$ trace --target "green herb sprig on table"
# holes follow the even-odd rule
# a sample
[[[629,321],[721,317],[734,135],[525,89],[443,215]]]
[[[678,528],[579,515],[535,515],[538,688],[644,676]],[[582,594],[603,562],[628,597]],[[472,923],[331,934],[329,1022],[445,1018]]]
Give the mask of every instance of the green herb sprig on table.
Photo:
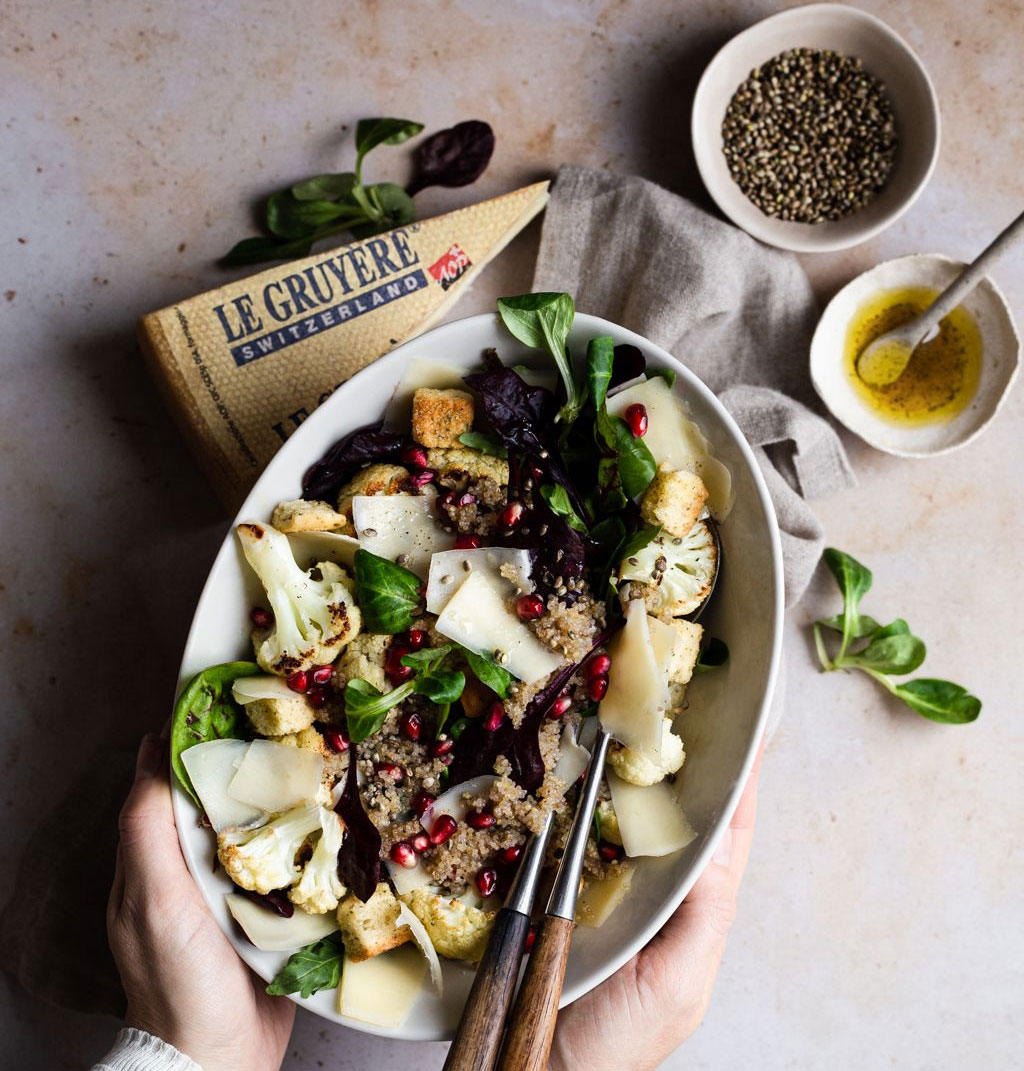
[[[247,238],[237,243],[221,261],[224,266],[244,265],[308,255],[314,242],[339,233],[349,233],[357,240],[415,221],[417,215],[411,195],[430,185],[459,186],[473,182],[485,170],[494,147],[494,135],[489,125],[475,119],[438,132],[421,143],[416,154],[417,174],[407,189],[390,182],[363,184],[364,157],[379,145],[399,145],[423,131],[422,123],[400,118],[371,118],[358,121],[355,133],[356,162],[354,171],[316,175],[269,196],[266,206],[265,225],[270,236]]]
[[[859,669],[872,677],[916,712],[934,721],[950,724],[962,724],[974,721],[979,715],[982,702],[960,685],[940,679],[918,678],[900,683],[892,682],[891,676],[911,673],[923,663],[926,652],[925,644],[911,633],[906,621],[899,618],[884,626],[859,610],[860,601],[870,588],[873,580],[870,570],[842,551],[829,547],[824,553],[824,560],[836,580],[844,599],[843,612],[832,617],[816,621],[813,626],[816,649],[824,671]],[[840,633],[839,649],[833,656],[828,653],[823,629]]]

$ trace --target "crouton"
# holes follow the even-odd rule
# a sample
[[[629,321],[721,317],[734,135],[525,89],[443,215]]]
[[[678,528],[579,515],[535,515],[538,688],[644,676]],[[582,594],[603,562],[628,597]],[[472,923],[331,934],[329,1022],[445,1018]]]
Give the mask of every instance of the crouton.
[[[442,476],[457,473],[464,473],[472,479],[490,478],[500,485],[507,485],[509,478],[509,466],[506,460],[465,447],[458,447],[450,449],[431,448],[427,450],[428,466],[439,472]]]
[[[321,733],[311,726],[300,731],[277,737],[275,741],[286,746],[315,751],[326,758],[331,757],[333,753]]]
[[[366,680],[380,691],[387,692],[391,687],[383,670],[387,651],[392,641],[392,636],[370,633],[361,633],[345,649],[336,664],[336,673],[346,681],[358,678]]]
[[[658,526],[674,536],[683,537],[690,532],[704,507],[708,494],[707,490],[701,479],[692,473],[661,466],[643,495],[640,506],[643,519],[650,524]]]
[[[244,710],[253,728],[258,734],[268,737],[278,737],[300,732],[309,728],[314,721],[315,711],[303,696],[297,694],[294,698],[276,698],[256,700],[245,705]]]
[[[348,895],[340,904],[337,910],[337,918],[346,952],[351,961],[360,962],[402,945],[413,939],[409,926],[399,926],[397,922],[400,909],[400,904],[388,884],[381,882],[370,899],[364,903],[353,894]]]
[[[421,388],[414,392],[412,412],[412,432],[414,440],[424,446],[436,448],[455,447],[459,445],[459,436],[472,428],[474,413],[473,396],[464,390]]]
[[[292,500],[279,503],[275,508],[272,516],[271,525],[279,531],[286,533],[313,532],[332,532],[341,531],[349,527],[349,522],[345,516],[335,511],[329,503],[321,501]]]
[[[667,622],[679,635],[682,641],[677,644],[669,670],[669,681],[675,684],[685,684],[690,681],[698,657],[703,627],[695,622],[678,619],[671,619]]]
[[[409,472],[403,466],[379,463],[368,466],[356,473],[339,491],[337,503],[338,512],[344,515],[347,521],[351,521],[352,513],[352,499],[357,495],[395,494],[406,489]]]

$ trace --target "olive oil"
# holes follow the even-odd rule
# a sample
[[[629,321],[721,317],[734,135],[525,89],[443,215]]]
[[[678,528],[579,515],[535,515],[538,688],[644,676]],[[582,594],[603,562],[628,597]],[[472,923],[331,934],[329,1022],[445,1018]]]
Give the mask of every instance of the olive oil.
[[[982,353],[981,334],[972,316],[963,307],[958,307],[942,320],[934,337],[919,346],[901,376],[894,382],[882,387],[869,386],[856,372],[857,357],[874,339],[908,321],[928,307],[940,292],[921,286],[881,291],[870,298],[857,311],[848,326],[844,349],[844,370],[856,394],[877,415],[900,425],[917,425],[947,422],[965,409],[975,394],[980,376]]]

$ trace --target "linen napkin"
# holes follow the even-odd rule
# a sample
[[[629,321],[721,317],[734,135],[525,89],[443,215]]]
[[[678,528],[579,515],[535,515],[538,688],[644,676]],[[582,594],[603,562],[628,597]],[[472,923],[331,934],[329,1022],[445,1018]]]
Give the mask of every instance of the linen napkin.
[[[546,212],[532,289],[571,292],[578,308],[626,326],[673,353],[717,394],[753,447],[770,493],[781,529],[787,607],[803,595],[824,546],[824,530],[805,500],[843,490],[856,482],[834,429],[810,407],[818,407],[807,371],[808,349],[818,312],[807,278],[794,255],[771,249],[684,199],[642,178],[565,165],[560,168]]]

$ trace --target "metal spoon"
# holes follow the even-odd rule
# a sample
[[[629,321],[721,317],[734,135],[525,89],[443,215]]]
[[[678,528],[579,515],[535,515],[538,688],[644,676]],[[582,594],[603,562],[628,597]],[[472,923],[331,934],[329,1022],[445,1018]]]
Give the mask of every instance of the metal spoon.
[[[862,351],[856,361],[856,372],[868,386],[883,387],[893,383],[902,375],[915,351],[932,329],[959,304],[978,284],[993,265],[1024,232],[1024,213],[1022,213],[969,265],[953,280],[928,308],[903,325],[880,336]]]

